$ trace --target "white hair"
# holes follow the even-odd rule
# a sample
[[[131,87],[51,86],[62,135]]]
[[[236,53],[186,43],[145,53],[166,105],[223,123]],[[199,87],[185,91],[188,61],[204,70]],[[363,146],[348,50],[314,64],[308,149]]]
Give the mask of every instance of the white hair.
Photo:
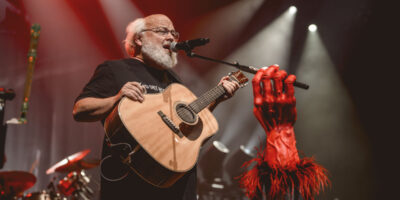
[[[128,56],[134,56],[135,52],[136,45],[134,41],[138,34],[140,34],[145,28],[145,19],[143,18],[139,18],[129,23],[126,28],[126,37],[124,41],[125,50]]]

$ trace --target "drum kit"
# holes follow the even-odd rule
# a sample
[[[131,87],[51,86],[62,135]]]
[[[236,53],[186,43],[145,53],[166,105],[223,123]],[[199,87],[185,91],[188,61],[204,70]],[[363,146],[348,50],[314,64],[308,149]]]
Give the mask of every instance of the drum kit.
[[[96,167],[101,163],[97,160],[82,160],[91,150],[85,150],[76,153],[65,158],[54,165],[47,170],[45,174],[62,173],[67,173],[67,175],[56,183],[55,183],[55,177],[49,184],[46,190],[30,193],[24,195],[23,193],[34,185],[36,181],[36,177],[32,173],[21,171],[6,171],[0,172],[0,200],[87,200],[92,199],[94,194],[93,190],[89,187],[90,179],[84,171]]]

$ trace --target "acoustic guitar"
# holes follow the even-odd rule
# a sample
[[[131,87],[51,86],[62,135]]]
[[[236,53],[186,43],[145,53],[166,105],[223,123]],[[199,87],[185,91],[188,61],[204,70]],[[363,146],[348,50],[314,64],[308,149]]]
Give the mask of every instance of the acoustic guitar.
[[[125,177],[128,174],[122,170],[116,170],[115,165],[125,165],[136,173],[147,182],[155,186],[163,188],[168,187],[172,185],[196,164],[200,148],[204,142],[217,132],[218,128],[218,122],[210,111],[206,109],[209,104],[225,94],[225,90],[222,85],[218,85],[205,93],[198,98],[187,88],[180,84],[173,83],[166,88],[162,93],[150,94],[145,94],[145,100],[141,103],[124,97],[105,120],[104,126],[106,134],[106,140],[109,146],[113,149],[111,154],[103,158],[102,163],[102,176],[108,180],[117,181]],[[237,81],[242,88],[248,80],[240,70],[229,75],[231,81]],[[115,171],[115,175],[107,175],[105,167]]]

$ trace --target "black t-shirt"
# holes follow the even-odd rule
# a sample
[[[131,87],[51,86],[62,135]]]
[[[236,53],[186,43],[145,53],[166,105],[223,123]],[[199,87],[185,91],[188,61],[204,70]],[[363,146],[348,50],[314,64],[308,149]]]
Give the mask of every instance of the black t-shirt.
[[[180,82],[179,78],[171,71],[167,70],[161,70],[147,66],[141,62],[135,59],[123,59],[121,60],[107,61],[98,66],[94,74],[81,93],[76,100],[88,97],[105,98],[113,96],[117,94],[125,83],[131,81],[140,82],[146,89],[148,93],[159,93],[170,84],[174,82]],[[101,181],[101,200],[107,200],[116,199],[121,200],[130,199],[139,200],[143,199],[148,200],[156,199],[187,200],[192,200],[196,199],[196,166],[188,172],[171,187],[164,189],[153,186],[146,182],[135,173],[130,170],[127,176],[121,176],[121,180],[115,179],[111,180],[106,176],[106,171],[111,169],[103,167]],[[103,147],[102,160],[110,154],[110,148],[104,140]],[[117,167],[110,170],[120,171],[121,170]],[[122,175],[127,175],[123,171]]]

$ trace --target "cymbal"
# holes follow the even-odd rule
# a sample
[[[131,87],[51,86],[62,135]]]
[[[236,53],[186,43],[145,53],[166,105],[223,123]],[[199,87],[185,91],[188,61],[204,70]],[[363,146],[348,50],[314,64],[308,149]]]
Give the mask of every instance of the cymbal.
[[[71,155],[66,158],[65,158],[54,165],[46,171],[46,174],[50,174],[56,172],[67,172],[76,171],[84,169],[89,169],[95,167],[100,163],[98,162],[88,162],[81,160],[91,151],[88,149],[76,153]]]
[[[81,160],[74,162],[70,162],[70,163],[59,167],[54,170],[57,172],[66,172],[79,171],[83,169],[90,169],[95,167],[99,165],[100,163],[100,161],[98,160],[89,162],[82,160]]]
[[[5,195],[5,196],[9,195],[13,196],[14,195],[16,196],[26,190],[30,188],[34,185],[36,181],[36,177],[32,174],[28,172],[20,171],[2,171],[4,172],[0,172],[0,189],[2,193],[1,195]]]

